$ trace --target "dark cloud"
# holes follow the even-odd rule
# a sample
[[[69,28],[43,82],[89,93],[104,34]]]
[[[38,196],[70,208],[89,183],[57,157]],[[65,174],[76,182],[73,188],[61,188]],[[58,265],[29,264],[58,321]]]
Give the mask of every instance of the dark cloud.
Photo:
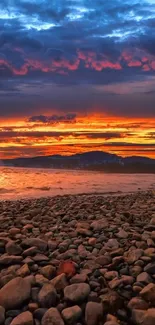
[[[133,134],[132,133],[120,132],[90,132],[80,131],[75,132],[69,131],[21,131],[23,130],[18,131],[14,131],[10,128],[3,128],[0,132],[0,140],[2,141],[6,140],[9,142],[11,138],[15,138],[17,143],[18,142],[22,142],[22,138],[26,138],[30,140],[33,138],[46,138],[44,137],[53,138],[64,138],[70,136],[72,136],[76,138],[97,139],[104,139],[106,140],[118,138],[123,138],[127,136],[132,136]]]
[[[0,5],[0,111],[0,117],[9,116],[43,116],[43,122],[46,123],[46,112],[52,115],[54,111],[58,111],[58,115],[63,116],[72,110],[77,113],[92,111],[107,112],[112,115],[137,116],[154,116],[155,94],[151,86],[147,88],[145,93],[136,88],[136,95],[134,90],[124,94],[120,93],[103,91],[103,93],[97,93],[94,87],[100,85],[121,85],[137,82],[141,88],[141,82],[146,82],[154,77],[155,69],[155,17],[154,13],[155,5],[151,0],[112,0],[108,1],[96,0],[61,0],[43,1],[39,0],[29,1],[1,0]]]
[[[46,116],[42,115],[38,116],[33,116],[29,118],[29,122],[38,122],[54,124],[61,122],[69,123],[74,122],[75,122],[76,116],[76,114],[72,113],[64,115],[57,116],[59,115]]]

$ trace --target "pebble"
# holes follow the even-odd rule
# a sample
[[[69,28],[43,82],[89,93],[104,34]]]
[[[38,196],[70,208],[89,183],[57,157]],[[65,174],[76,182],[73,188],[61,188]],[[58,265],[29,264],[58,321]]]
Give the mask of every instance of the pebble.
[[[126,325],[130,324],[149,325],[155,325],[154,307],[155,295],[155,203],[153,191],[141,192],[111,196],[98,194],[63,196],[6,202],[0,201],[0,218],[1,224],[0,243],[0,324],[31,325]]]
[[[137,310],[135,308],[132,312],[132,316],[133,320],[135,323],[135,324],[140,325],[154,325],[155,323],[155,308],[152,308],[145,311],[143,310]]]
[[[137,277],[136,281],[139,282],[146,283],[144,284],[149,284],[152,280],[150,276],[147,272],[142,272],[144,273],[140,273]]]
[[[32,313],[28,312],[30,311],[26,311],[20,314],[16,317],[13,320],[10,325],[33,325],[33,318]]]
[[[68,284],[67,279],[65,273],[63,273],[59,275],[51,280],[50,283],[54,286],[57,291],[60,291],[64,289]]]
[[[76,306],[71,307],[63,309],[62,314],[62,316],[64,320],[67,324],[73,324],[78,321],[81,317],[82,315],[82,311],[80,307],[76,305]]]
[[[38,248],[39,250],[44,252],[45,250],[46,252],[47,247],[47,243],[45,241],[38,238],[27,238],[26,240],[22,242],[22,246],[25,247],[30,247],[34,246]]]
[[[135,298],[132,298],[128,304],[128,308],[131,310],[135,309],[146,310],[149,308],[149,304],[144,300],[138,297],[133,297]]]
[[[92,302],[88,302],[86,306],[85,313],[85,321],[87,325],[97,325],[102,320],[103,316],[103,307],[101,303]]]
[[[76,274],[75,277],[74,275],[70,281],[71,284],[82,283],[86,282],[87,278],[87,275],[85,274]]]
[[[47,266],[42,267],[40,271],[40,273],[48,279],[50,280],[54,276],[56,272],[56,268],[54,266],[50,265],[45,265]]]
[[[10,255],[21,255],[22,251],[22,248],[13,241],[9,241],[6,245],[5,248],[6,252]]]
[[[73,284],[69,286],[65,287],[64,291],[64,295],[65,299],[66,299],[72,302],[77,302],[85,300],[88,296],[90,292],[90,286],[88,284],[84,283],[79,283],[81,284]]]
[[[44,315],[41,322],[41,325],[64,325],[64,322],[59,312],[56,308],[51,308],[47,310]]]
[[[155,300],[155,284],[153,283],[151,283],[149,284],[142,289],[140,293],[140,296],[147,301],[152,302]]]
[[[44,284],[39,293],[38,297],[38,301],[41,307],[45,308],[45,307],[49,308],[53,306],[55,306],[57,298],[57,293],[53,285],[49,283],[50,284]]]

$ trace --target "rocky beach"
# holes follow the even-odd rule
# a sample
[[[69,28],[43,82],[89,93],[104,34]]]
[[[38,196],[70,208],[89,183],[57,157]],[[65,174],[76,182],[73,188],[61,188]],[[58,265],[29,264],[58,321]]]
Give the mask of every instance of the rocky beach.
[[[56,197],[10,201],[0,201],[0,325],[75,325],[155,325],[155,195],[153,191],[146,191],[123,195],[107,196],[99,194],[54,196]]]

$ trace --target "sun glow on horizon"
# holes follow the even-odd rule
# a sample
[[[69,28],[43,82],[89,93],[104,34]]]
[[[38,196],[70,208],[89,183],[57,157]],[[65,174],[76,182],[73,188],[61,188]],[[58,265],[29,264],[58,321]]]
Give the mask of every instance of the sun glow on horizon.
[[[0,155],[1,159],[5,158],[24,157],[30,157],[40,155],[64,154],[69,155],[76,153],[80,153],[88,151],[100,150],[119,155],[124,157],[133,155],[144,156],[155,158],[155,133],[154,131],[155,119],[149,118],[128,118],[111,116],[96,114],[76,117],[71,120],[62,121],[62,117],[55,116],[55,120],[48,121],[49,117],[47,115],[47,122],[37,121],[31,122],[27,119],[22,120],[2,121],[0,124],[0,139],[1,143],[0,150]]]

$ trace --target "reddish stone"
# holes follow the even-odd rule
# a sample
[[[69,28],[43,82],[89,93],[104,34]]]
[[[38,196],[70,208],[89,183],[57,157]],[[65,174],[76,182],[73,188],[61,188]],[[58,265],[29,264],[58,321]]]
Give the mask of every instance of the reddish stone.
[[[65,273],[67,277],[71,277],[76,274],[76,270],[74,265],[72,261],[65,261],[63,262],[59,265],[59,267],[57,273],[59,275],[63,273]]]

